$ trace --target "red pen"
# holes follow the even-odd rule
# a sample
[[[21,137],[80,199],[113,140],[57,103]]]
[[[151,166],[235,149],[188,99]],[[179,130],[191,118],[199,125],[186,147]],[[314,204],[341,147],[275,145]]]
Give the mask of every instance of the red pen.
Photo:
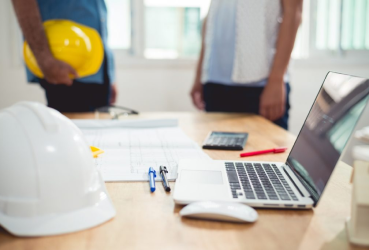
[[[281,153],[286,151],[287,149],[287,147],[281,147],[277,148],[269,149],[265,150],[257,151],[241,153],[240,156],[240,157],[244,157],[256,155],[270,153]]]

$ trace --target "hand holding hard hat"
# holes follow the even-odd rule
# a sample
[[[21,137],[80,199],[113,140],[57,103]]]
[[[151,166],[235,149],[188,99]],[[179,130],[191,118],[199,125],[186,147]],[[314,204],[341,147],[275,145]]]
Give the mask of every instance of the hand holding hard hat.
[[[69,64],[63,61],[51,57],[50,60],[46,60],[44,64],[41,68],[44,75],[44,77],[48,82],[53,84],[64,83],[67,85],[72,85],[73,81],[73,79],[76,79],[80,77],[75,69]]]
[[[68,64],[62,61],[58,60],[53,57],[50,57],[41,64],[40,63],[40,68],[41,68],[44,75],[45,80],[49,83],[54,84],[64,84],[68,86],[71,86],[73,82],[73,79],[79,78],[79,76],[77,72]]]
[[[116,213],[105,187],[103,180],[94,163],[90,148],[87,144],[80,130],[67,118],[57,111],[38,103],[30,102],[22,102],[0,111],[0,225],[13,234],[19,236],[43,236],[74,232],[93,227],[113,218]]]
[[[45,78],[53,83],[60,83],[58,82],[53,82],[57,79],[62,79],[69,74],[69,78],[84,77],[97,73],[101,66],[104,56],[104,50],[102,41],[98,32],[94,29],[84,25],[68,20],[49,20],[43,23],[51,52],[54,58],[41,62],[37,62],[35,56],[28,45],[27,41],[24,42],[23,51],[25,62],[29,70],[39,78]],[[41,70],[38,63],[42,64]]]

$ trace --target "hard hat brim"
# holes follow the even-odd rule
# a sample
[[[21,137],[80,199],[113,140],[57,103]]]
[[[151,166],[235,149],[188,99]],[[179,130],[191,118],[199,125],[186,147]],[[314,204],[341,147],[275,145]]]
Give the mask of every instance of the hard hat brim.
[[[8,231],[12,234],[19,236],[33,237],[38,236],[47,236],[70,233],[94,227],[111,219],[115,216],[116,212],[113,206],[104,184],[103,186],[102,195],[100,195],[100,201],[95,205],[67,213],[59,214],[52,214],[44,216],[34,217],[13,217],[0,213],[0,224]],[[100,179],[102,180],[100,174]]]

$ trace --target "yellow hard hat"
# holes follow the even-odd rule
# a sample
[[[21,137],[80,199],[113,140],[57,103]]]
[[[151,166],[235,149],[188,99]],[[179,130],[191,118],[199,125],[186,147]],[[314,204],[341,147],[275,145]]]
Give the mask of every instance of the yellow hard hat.
[[[67,63],[75,69],[80,77],[88,76],[97,73],[100,68],[103,61],[104,53],[103,43],[99,34],[96,30],[87,26],[68,20],[48,20],[43,23],[45,31],[52,54],[57,59]],[[39,78],[43,78],[44,76],[38,65],[36,60],[26,40],[23,45],[23,51],[25,63],[30,71]]]

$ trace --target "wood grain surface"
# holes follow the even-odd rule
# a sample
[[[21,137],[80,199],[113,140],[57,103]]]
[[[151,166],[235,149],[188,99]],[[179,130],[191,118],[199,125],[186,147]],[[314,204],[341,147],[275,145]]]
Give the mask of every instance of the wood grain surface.
[[[259,216],[258,221],[252,224],[240,224],[189,219],[180,217],[179,212],[182,206],[175,205],[171,196],[159,184],[155,193],[150,193],[148,182],[123,183],[119,182],[106,184],[109,193],[117,211],[116,217],[103,224],[88,230],[70,234],[49,237],[19,238],[11,235],[4,230],[0,228],[0,250],[19,250],[63,249],[70,250],[79,249],[84,250],[107,249],[220,249],[310,249],[361,249],[348,243],[344,225],[345,219],[349,216],[350,208],[351,187],[349,183],[352,168],[342,163],[337,166],[329,183],[317,207],[312,210],[297,211],[291,210],[265,209],[257,209]],[[249,132],[249,137],[245,151],[257,150],[288,145],[289,149],[286,153],[254,156],[247,159],[266,161],[285,161],[296,137],[259,116],[242,114],[166,113],[148,113],[139,115],[140,118],[178,118],[180,126],[188,136],[201,145],[210,130],[220,131]],[[212,159],[240,160],[238,151],[204,150]],[[94,114],[66,114],[71,118],[93,118]],[[137,119],[133,116],[124,119]],[[170,184],[175,187],[174,183]]]

